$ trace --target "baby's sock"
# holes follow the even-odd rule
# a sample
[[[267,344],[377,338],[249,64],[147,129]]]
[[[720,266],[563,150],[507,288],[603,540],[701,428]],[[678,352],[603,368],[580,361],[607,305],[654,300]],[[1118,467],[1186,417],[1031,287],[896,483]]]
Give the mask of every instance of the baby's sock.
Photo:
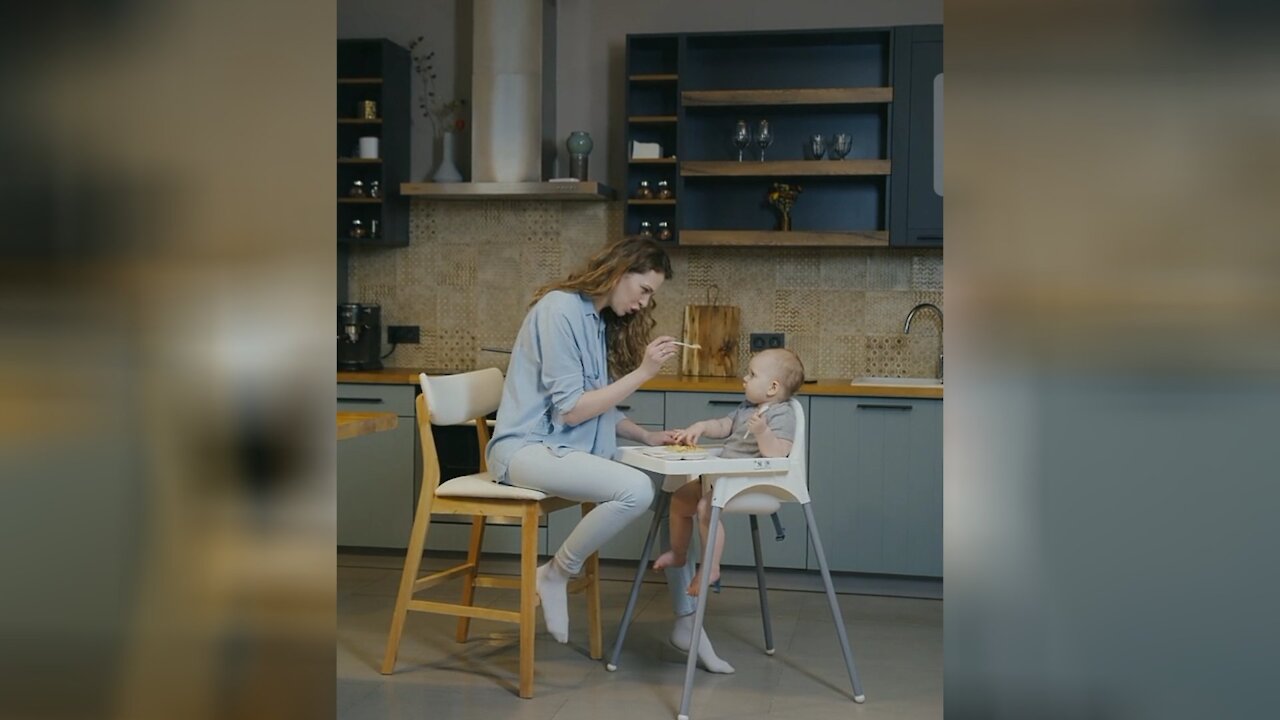
[[[547,629],[556,641],[566,644],[568,637],[567,583],[570,577],[561,571],[554,558],[536,570],[536,585],[542,608]]]
[[[704,629],[700,635],[697,650],[697,657],[700,664],[711,673],[730,674],[736,670],[728,663],[717,656]],[[695,614],[692,613],[677,617],[669,641],[678,649],[685,652],[689,652],[695,618]]]

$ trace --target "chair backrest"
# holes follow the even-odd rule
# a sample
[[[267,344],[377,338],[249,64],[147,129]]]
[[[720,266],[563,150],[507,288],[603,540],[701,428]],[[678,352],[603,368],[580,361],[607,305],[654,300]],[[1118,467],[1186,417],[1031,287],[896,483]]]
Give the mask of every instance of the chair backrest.
[[[486,416],[497,409],[501,399],[503,387],[503,375],[496,367],[459,374],[431,377],[424,373],[420,374],[420,384],[428,406],[431,423],[435,425],[455,425]]]
[[[475,420],[479,450],[479,468],[482,472],[487,470],[485,450],[489,437],[485,416],[495,411],[500,403],[503,386],[503,374],[494,367],[481,370],[445,376],[429,376],[422,372],[419,377],[422,392],[416,400],[416,414],[421,447],[423,472],[421,492],[433,495],[442,479],[439,460],[431,425],[459,425]]]
[[[807,437],[806,420],[802,406],[795,397],[788,400],[796,416],[795,435],[789,455],[789,470],[785,473],[766,473],[717,477],[712,502],[730,512],[762,513],[776,511],[776,501],[810,503],[807,485]]]

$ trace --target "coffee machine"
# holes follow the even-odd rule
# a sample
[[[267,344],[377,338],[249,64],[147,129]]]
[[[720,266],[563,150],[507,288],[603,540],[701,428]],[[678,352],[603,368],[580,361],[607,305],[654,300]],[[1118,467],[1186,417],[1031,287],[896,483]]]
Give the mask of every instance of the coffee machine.
[[[337,305],[337,357],[339,370],[366,370],[381,369],[381,337],[380,306],[375,304],[346,303]]]

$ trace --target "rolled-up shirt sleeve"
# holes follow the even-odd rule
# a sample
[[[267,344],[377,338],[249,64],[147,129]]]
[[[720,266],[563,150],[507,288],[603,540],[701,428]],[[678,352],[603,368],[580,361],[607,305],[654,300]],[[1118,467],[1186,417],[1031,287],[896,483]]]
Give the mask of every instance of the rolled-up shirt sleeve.
[[[550,398],[554,413],[563,423],[563,416],[574,408],[586,389],[581,350],[565,308],[556,306],[541,308],[537,322],[538,352],[541,358],[541,381]]]

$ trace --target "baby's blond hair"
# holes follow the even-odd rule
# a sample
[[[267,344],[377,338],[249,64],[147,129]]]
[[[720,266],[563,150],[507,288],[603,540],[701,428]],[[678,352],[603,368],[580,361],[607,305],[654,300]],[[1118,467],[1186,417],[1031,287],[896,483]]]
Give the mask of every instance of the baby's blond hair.
[[[795,394],[802,386],[805,378],[805,370],[802,362],[796,353],[786,348],[775,348],[762,351],[758,354],[762,359],[769,363],[772,370],[773,378],[777,380],[788,398]]]

